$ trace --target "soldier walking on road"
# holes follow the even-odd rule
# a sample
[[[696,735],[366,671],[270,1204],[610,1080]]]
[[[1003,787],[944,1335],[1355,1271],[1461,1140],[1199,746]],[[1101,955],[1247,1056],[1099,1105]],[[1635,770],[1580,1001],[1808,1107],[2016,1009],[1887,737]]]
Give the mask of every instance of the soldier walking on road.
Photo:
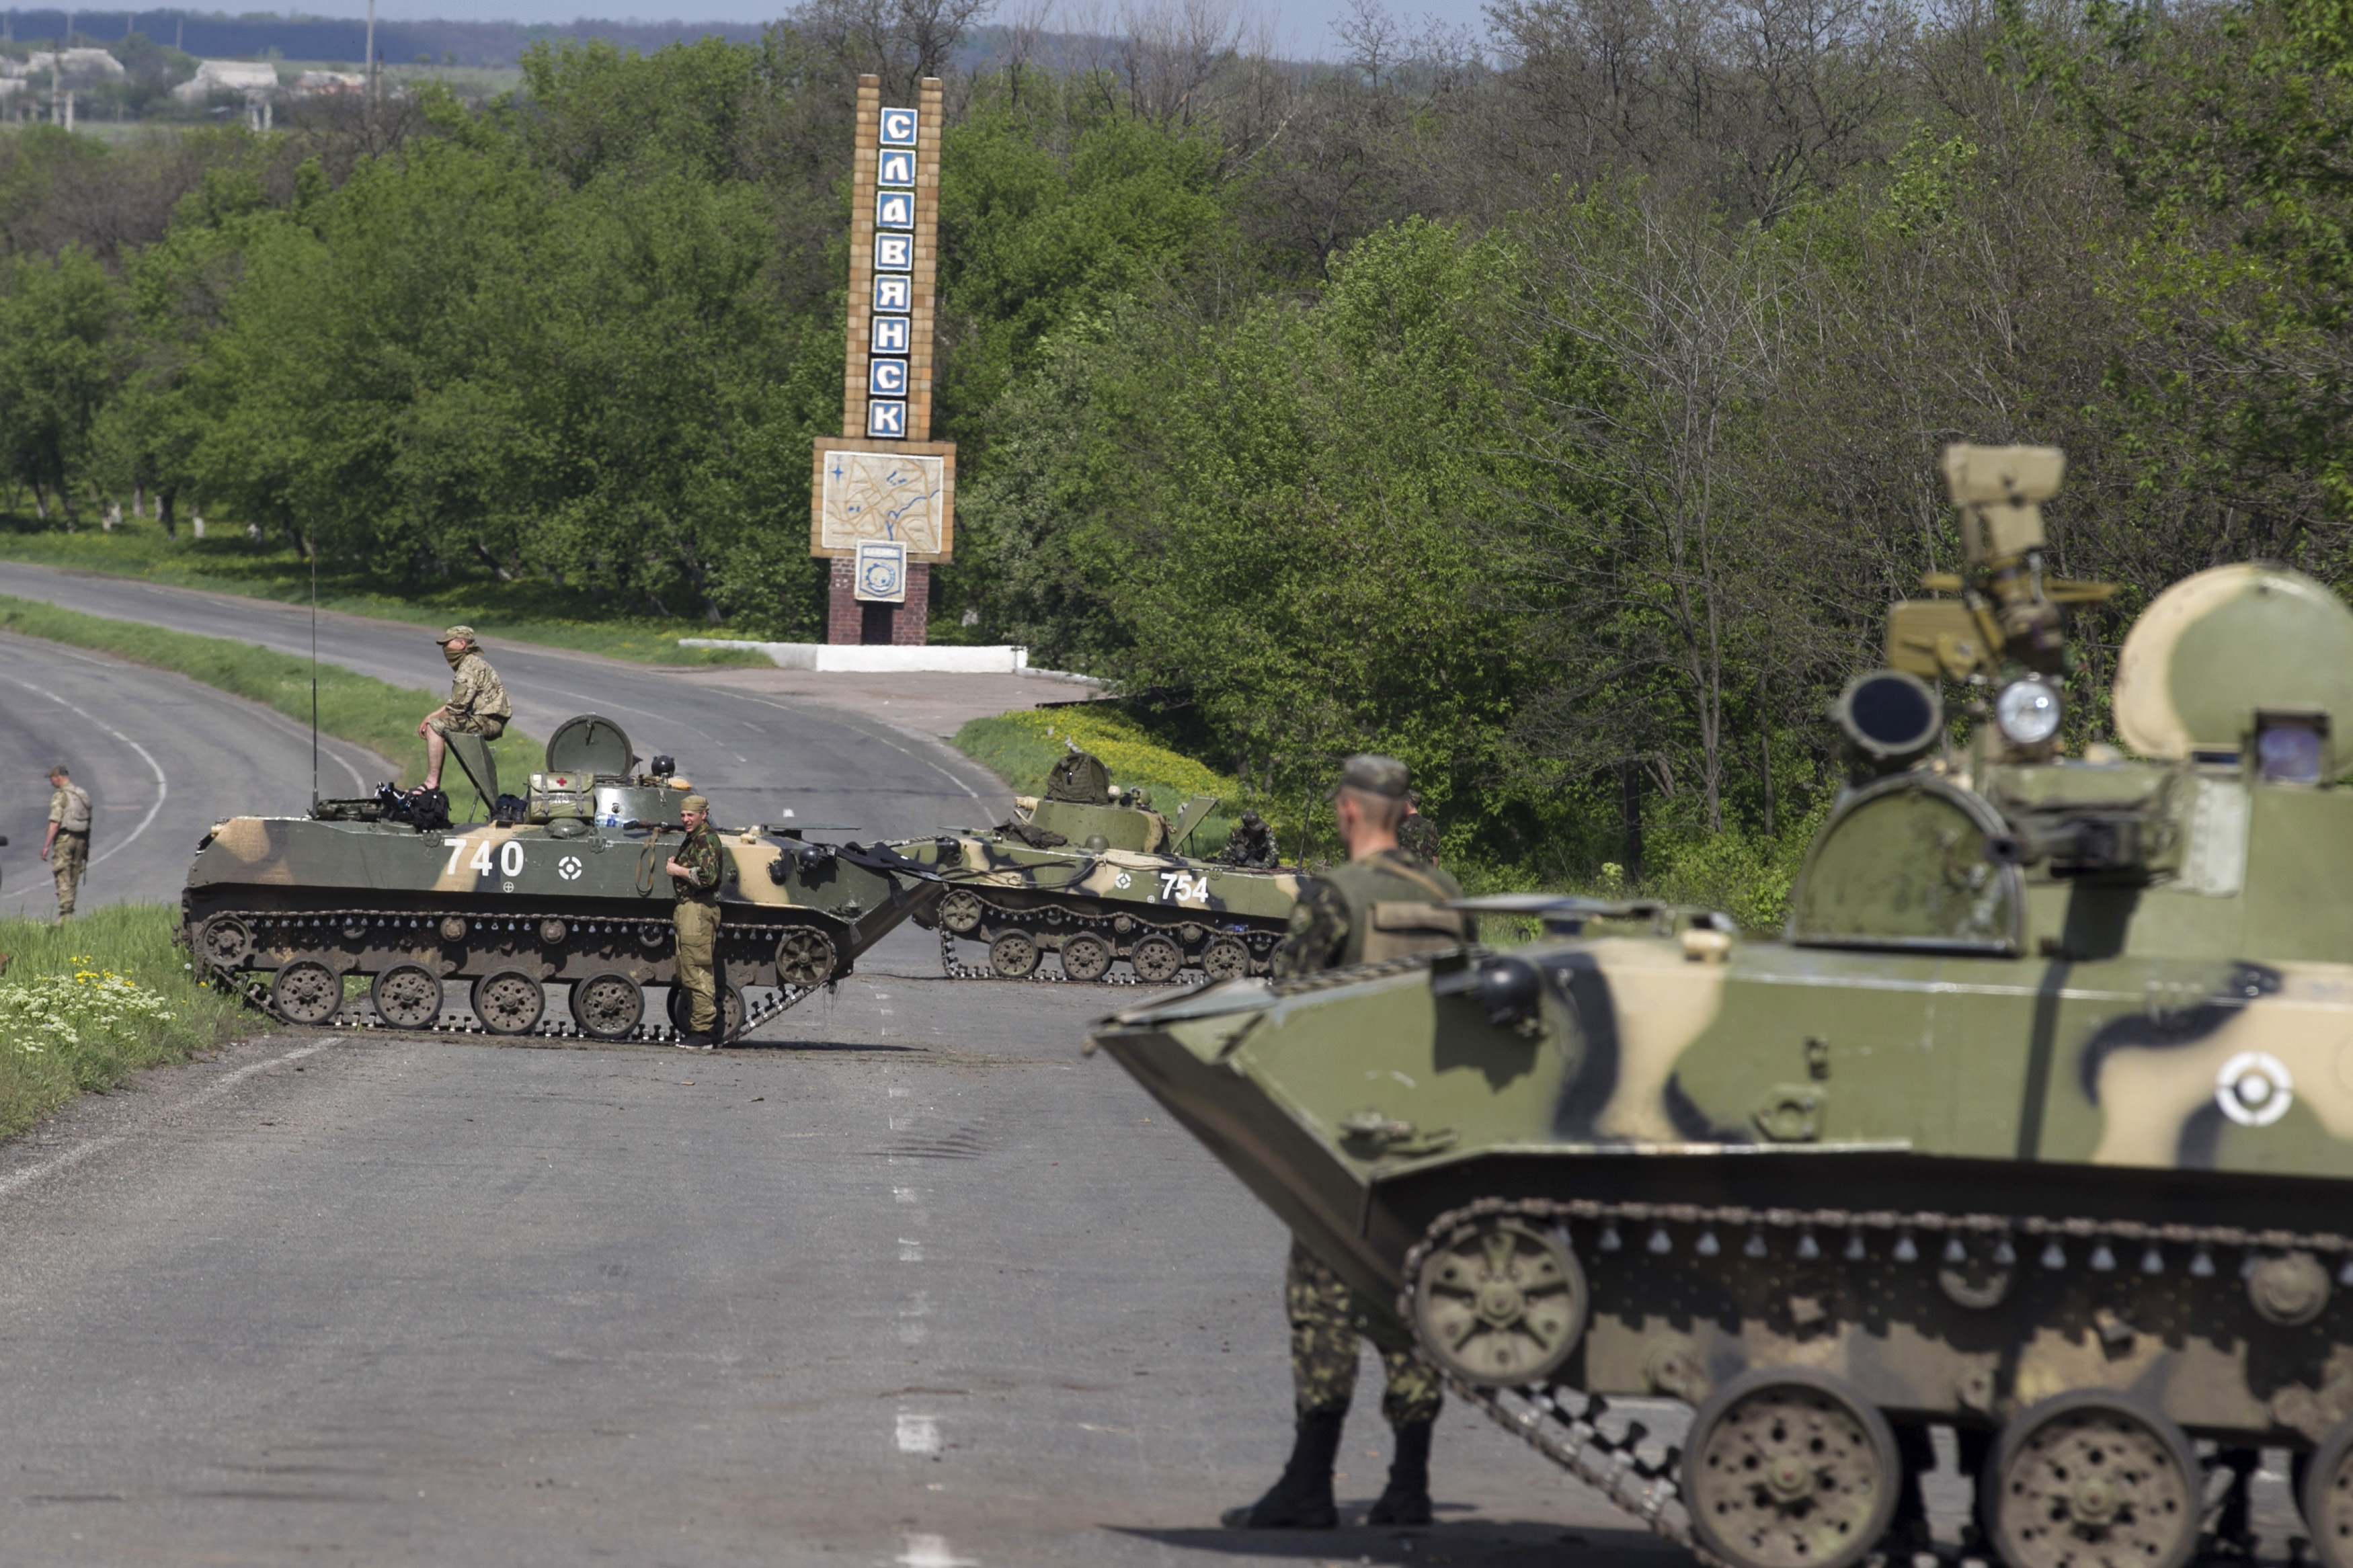
[[[61,762],[49,770],[48,779],[53,790],[49,806],[47,832],[40,858],[52,863],[60,922],[75,913],[79,888],[87,868],[92,814],[90,794],[72,782],[67,765]]]
[[[1274,1486],[1254,1503],[1224,1513],[1222,1523],[1236,1529],[1322,1529],[1337,1523],[1332,1473],[1357,1375],[1359,1336],[1371,1340],[1381,1354],[1387,1384],[1381,1407],[1395,1434],[1395,1455],[1386,1488],[1366,1516],[1370,1524],[1428,1524],[1433,1517],[1427,1474],[1431,1434],[1442,1400],[1439,1374],[1385,1313],[1370,1313],[1340,1277],[1294,1237],[1285,1280],[1297,1423],[1293,1455]],[[1443,871],[1419,864],[1398,847],[1397,830],[1407,812],[1409,773],[1404,764],[1386,756],[1350,757],[1333,797],[1338,830],[1351,858],[1309,884],[1292,915],[1288,936],[1272,961],[1278,979],[1461,945],[1475,938],[1468,917],[1444,906],[1462,892]]]
[[[450,700],[420,721],[417,732],[427,742],[427,768],[422,789],[439,789],[448,733],[476,734],[487,742],[502,734],[512,710],[498,676],[481,654],[471,626],[459,625],[446,627],[438,637],[453,675]]]
[[[685,840],[665,867],[673,880],[675,899],[673,910],[677,984],[690,997],[686,1031],[675,1043],[681,1048],[709,1050],[718,1044],[721,1023],[715,971],[719,919],[718,894],[721,879],[721,847],[708,820],[708,800],[701,795],[689,795],[681,804],[681,818],[687,831]]]

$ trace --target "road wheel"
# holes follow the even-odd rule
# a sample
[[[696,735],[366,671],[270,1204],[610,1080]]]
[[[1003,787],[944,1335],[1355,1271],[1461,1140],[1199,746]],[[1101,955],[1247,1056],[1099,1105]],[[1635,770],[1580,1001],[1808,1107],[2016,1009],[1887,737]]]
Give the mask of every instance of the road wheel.
[[[1140,939],[1132,949],[1130,962],[1140,979],[1148,984],[1158,984],[1173,980],[1183,968],[1183,953],[1176,942],[1168,936],[1155,933]]]
[[[2322,1568],[2353,1568],[2353,1419],[2337,1426],[2306,1463],[2297,1492],[2314,1555]]]
[[[390,1026],[406,1029],[429,1028],[439,1017],[443,1000],[443,984],[439,976],[417,963],[400,963],[377,973],[371,984],[371,1000],[379,1017]]]
[[[721,1032],[723,1039],[732,1040],[741,1030],[744,1015],[744,998],[739,986],[722,986],[719,999]],[[666,1010],[673,1031],[682,1035],[690,1029],[689,1012],[691,999],[683,987],[673,984],[670,989]]]
[[[779,938],[776,960],[776,970],[781,984],[800,987],[812,987],[825,984],[832,975],[836,963],[834,944],[825,932],[807,927],[797,927],[786,930]]]
[[[504,1036],[523,1035],[536,1026],[544,1013],[544,988],[538,979],[516,970],[501,970],[482,977],[472,986],[472,1006],[486,1032]]]
[[[1229,938],[1221,938],[1209,944],[1201,960],[1201,966],[1211,980],[1221,981],[1240,976],[1249,973],[1250,958],[1247,948],[1239,941]]]
[[[196,948],[209,965],[218,969],[232,970],[242,964],[254,950],[254,941],[250,929],[242,920],[231,915],[216,915],[205,921],[197,936]]]
[[[281,1018],[301,1026],[319,1026],[333,1018],[343,1004],[342,979],[327,965],[315,960],[298,960],[280,968],[274,977],[270,992],[272,1006]]]
[[[1031,974],[1038,967],[1039,953],[1034,940],[1025,931],[1009,931],[997,938],[989,949],[991,970],[999,978],[1022,979]]]
[[[1412,1286],[1410,1324],[1425,1353],[1445,1369],[1479,1386],[1507,1386],[1547,1382],[1567,1363],[1588,1323],[1589,1294],[1584,1271],[1563,1237],[1511,1216],[1492,1216],[1463,1223],[1426,1256]]]
[[[938,907],[938,919],[942,927],[957,935],[968,935],[978,928],[984,917],[984,907],[978,896],[968,889],[955,889],[945,893]]]
[[[2130,1563],[2136,1568],[2183,1568],[2198,1545],[2203,1477],[2189,1442],[2173,1421],[2135,1399],[2103,1390],[2078,1390],[2044,1400],[2016,1415],[2004,1429],[1979,1491],[1980,1506],[2000,1561],[2011,1568],[2075,1568],[2080,1563]]]
[[[1100,936],[1082,932],[1065,939],[1060,949],[1060,962],[1063,973],[1071,981],[1092,982],[1102,979],[1111,965],[1113,955],[1109,943]]]
[[[1894,1435],[1884,1417],[1838,1378],[1795,1367],[1758,1369],[1735,1378],[1709,1398],[1695,1414],[1684,1452],[1684,1488],[1694,1532],[1705,1549],[1736,1568],[1853,1568],[1886,1533],[1905,1480]]]
[[[644,1008],[643,989],[628,975],[607,972],[572,984],[569,1005],[575,1022],[584,1034],[600,1040],[618,1040],[635,1032],[642,1019]]]

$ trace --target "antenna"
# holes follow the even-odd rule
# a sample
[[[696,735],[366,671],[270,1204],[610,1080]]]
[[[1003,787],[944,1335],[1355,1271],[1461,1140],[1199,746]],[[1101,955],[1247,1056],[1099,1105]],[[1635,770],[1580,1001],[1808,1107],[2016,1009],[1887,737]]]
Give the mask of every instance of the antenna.
[[[320,756],[318,707],[318,622],[317,546],[314,539],[309,541],[311,559],[311,689],[313,809],[320,802]]]

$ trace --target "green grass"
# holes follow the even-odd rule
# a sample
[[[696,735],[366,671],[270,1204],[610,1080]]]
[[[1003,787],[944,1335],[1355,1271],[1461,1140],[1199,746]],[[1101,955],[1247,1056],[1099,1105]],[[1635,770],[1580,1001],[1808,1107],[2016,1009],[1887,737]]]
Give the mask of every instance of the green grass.
[[[242,644],[61,609],[43,603],[0,595],[0,630],[97,650],[185,677],[266,705],[307,725],[311,715],[312,668],[307,660]],[[325,663],[317,668],[319,721],[322,731],[370,749],[400,766],[399,783],[412,783],[423,767],[423,743],[416,732],[417,721],[442,701],[445,693],[401,688]],[[504,779],[529,773],[505,759],[539,756],[543,743],[512,728],[492,748]]]
[[[163,904],[109,906],[61,925],[28,920],[0,921],[0,951],[10,957],[0,981],[0,1138],[20,1133],[79,1092],[106,1090],[143,1068],[189,1059],[222,1043],[251,1019],[232,999],[193,983],[183,954],[170,941],[175,913]]]
[[[767,666],[765,657],[738,650],[685,649],[677,646],[680,637],[729,637],[727,630],[678,621],[607,614],[595,595],[563,591],[544,583],[501,584],[485,575],[399,595],[385,593],[374,574],[322,573],[318,583],[322,608],[439,628],[453,622],[472,625],[486,642],[530,643],[645,663],[695,666]],[[224,529],[204,542],[194,541],[184,525],[177,540],[168,539],[156,522],[127,521],[111,534],[90,522],[73,532],[23,518],[0,517],[0,558],[295,604],[311,602],[311,568],[290,549],[250,541],[239,531]]]

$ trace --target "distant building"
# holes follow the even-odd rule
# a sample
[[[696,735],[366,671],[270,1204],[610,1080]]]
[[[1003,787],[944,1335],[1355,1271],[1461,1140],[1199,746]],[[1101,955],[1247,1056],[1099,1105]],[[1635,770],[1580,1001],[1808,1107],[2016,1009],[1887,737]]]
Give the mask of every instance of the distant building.
[[[128,72],[122,63],[106,49],[94,47],[74,47],[58,51],[41,51],[29,54],[24,68],[26,75],[55,71],[60,79],[68,84],[126,79]]]
[[[347,93],[357,93],[364,90],[367,79],[363,73],[318,70],[306,70],[300,73],[294,84],[295,90],[307,95]]]
[[[173,89],[173,98],[183,102],[199,102],[217,92],[241,94],[250,99],[277,92],[280,83],[276,67],[267,62],[207,59],[200,61],[195,77]]]

